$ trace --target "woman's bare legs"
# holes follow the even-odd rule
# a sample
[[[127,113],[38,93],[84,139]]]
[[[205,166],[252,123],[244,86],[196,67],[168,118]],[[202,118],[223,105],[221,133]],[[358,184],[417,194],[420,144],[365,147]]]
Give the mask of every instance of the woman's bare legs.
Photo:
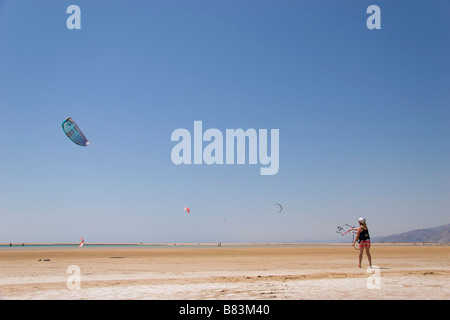
[[[364,247],[360,247],[359,250],[359,263],[358,267],[361,267],[362,260],[364,249]]]
[[[370,268],[372,266],[371,257],[370,251],[370,247],[367,247],[366,249],[366,253],[368,260]]]

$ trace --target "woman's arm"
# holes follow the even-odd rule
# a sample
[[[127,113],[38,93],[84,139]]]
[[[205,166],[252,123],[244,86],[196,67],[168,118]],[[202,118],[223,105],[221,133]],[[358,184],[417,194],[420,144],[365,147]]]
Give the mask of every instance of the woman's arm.
[[[354,230],[357,230],[357,232],[356,236],[352,245],[354,246],[356,242],[359,238],[360,232],[361,234],[362,228],[360,227]]]

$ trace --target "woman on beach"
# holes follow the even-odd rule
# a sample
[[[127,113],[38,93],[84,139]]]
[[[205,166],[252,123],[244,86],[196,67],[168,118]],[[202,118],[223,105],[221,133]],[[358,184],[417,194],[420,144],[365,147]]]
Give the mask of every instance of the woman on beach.
[[[355,244],[357,240],[359,243],[359,263],[358,267],[361,268],[362,257],[363,255],[364,250],[366,250],[366,254],[369,262],[369,267],[373,266],[372,265],[371,260],[370,249],[371,245],[370,238],[366,221],[363,217],[358,219],[359,224],[359,228],[352,228],[348,230],[358,231],[354,241],[353,242],[353,247],[355,247]]]

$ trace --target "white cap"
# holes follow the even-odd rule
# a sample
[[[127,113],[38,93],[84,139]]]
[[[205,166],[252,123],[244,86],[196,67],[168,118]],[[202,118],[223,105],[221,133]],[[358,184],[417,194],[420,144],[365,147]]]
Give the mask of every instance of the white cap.
[[[361,217],[357,220],[359,221],[357,222],[364,223],[366,222],[365,218]]]

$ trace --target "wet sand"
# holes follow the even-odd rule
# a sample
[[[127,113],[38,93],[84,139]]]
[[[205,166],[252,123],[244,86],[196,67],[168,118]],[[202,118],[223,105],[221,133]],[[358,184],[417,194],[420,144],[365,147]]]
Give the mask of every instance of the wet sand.
[[[257,299],[346,299],[366,300],[381,299],[450,299],[450,246],[397,245],[375,244],[371,248],[373,268],[368,270],[367,256],[363,257],[362,269],[358,269],[358,252],[348,244],[312,245],[255,245],[241,246],[225,244],[221,247],[211,245],[154,247],[144,246],[101,248],[87,245],[81,248],[47,249],[13,249],[3,248],[0,252],[0,299],[7,299],[162,299],[178,300],[201,299],[238,299],[242,300]]]

